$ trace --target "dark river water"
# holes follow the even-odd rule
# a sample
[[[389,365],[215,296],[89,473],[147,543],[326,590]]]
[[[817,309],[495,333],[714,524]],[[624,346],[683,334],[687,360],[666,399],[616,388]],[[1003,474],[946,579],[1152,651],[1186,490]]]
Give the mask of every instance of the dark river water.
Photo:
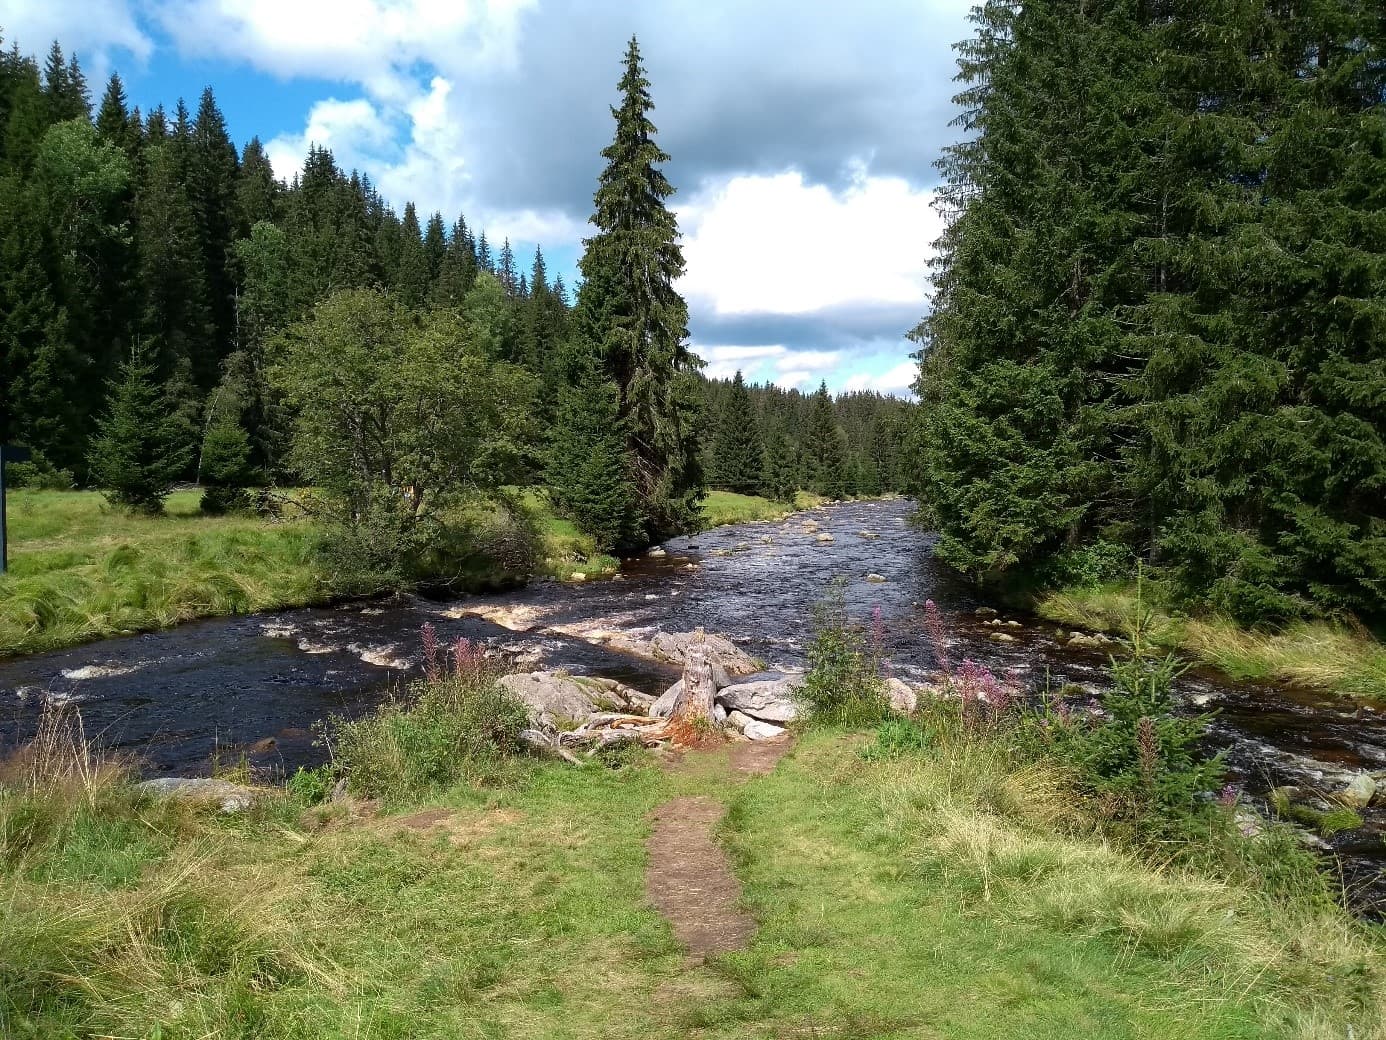
[[[666,543],[667,556],[631,559],[615,579],[575,585],[542,584],[505,594],[439,602],[414,597],[190,623],[164,632],[122,638],[0,662],[0,747],[25,739],[45,702],[76,702],[90,737],[138,755],[148,773],[207,772],[216,756],[233,760],[243,754],[272,773],[323,760],[311,726],[332,713],[356,713],[376,702],[417,668],[420,628],[431,621],[442,639],[482,639],[517,656],[524,665],[611,676],[652,693],[662,692],[677,675],[670,669],[599,646],[601,631],[686,630],[699,625],[727,635],[778,670],[801,667],[814,609],[834,578],[842,578],[848,611],[864,620],[878,609],[892,668],[902,678],[923,678],[936,664],[922,623],[923,603],[932,598],[945,614],[953,660],[969,656],[998,672],[1015,669],[1033,683],[1076,683],[1096,692],[1105,681],[1106,653],[1068,650],[1055,642],[1054,626],[1012,613],[1014,643],[991,642],[994,630],[973,612],[985,603],[931,558],[932,536],[909,525],[910,502],[886,501],[836,505],[778,522],[726,527]],[[1205,673],[1188,673],[1178,691],[1189,702],[1218,712],[1212,742],[1225,749],[1234,777],[1254,794],[1286,782],[1336,792],[1357,770],[1386,771],[1386,711],[1367,702],[1267,685],[1233,683]],[[1386,809],[1370,809],[1366,827],[1334,839],[1350,896],[1358,906],[1386,908]]]

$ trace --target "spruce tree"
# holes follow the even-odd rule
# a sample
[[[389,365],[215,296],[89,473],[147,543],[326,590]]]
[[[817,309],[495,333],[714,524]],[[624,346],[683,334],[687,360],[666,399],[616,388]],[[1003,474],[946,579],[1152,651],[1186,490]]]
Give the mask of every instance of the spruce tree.
[[[700,363],[687,347],[687,306],[673,285],[684,269],[675,217],[665,204],[673,189],[659,168],[669,157],[658,147],[649,113],[653,107],[636,40],[632,37],[625,56],[620,105],[611,110],[616,124],[613,142],[602,152],[607,163],[600,177],[592,220],[598,232],[586,242],[580,265],[584,279],[575,313],[577,350],[596,363],[617,388],[620,416],[628,437],[627,451],[641,506],[645,537],[653,540],[696,525],[703,488],[698,455],[695,374]]]
[[[826,383],[822,381],[812,400],[804,441],[805,464],[808,470],[808,485],[811,490],[832,498],[842,498],[847,492],[848,478],[844,439]]]
[[[430,286],[429,260],[425,248],[415,206],[410,201],[406,206],[402,225],[391,232],[398,242],[392,282],[401,299],[408,308],[420,308],[427,297]]]
[[[597,542],[598,548],[608,552],[639,545],[645,537],[638,493],[627,449],[627,437],[619,405],[619,388],[603,377],[597,365],[585,364],[574,382],[561,390],[548,455],[547,482],[560,508]]]
[[[183,430],[170,416],[169,401],[155,380],[155,369],[135,353],[121,364],[117,377],[110,381],[106,413],[98,424],[89,459],[92,476],[112,504],[154,513],[162,511],[163,502],[191,460],[191,451],[182,440]]]
[[[732,382],[729,395],[723,403],[713,441],[713,460],[712,479],[719,486],[745,494],[759,494],[762,486],[763,447],[756,415],[741,372],[738,369]]]

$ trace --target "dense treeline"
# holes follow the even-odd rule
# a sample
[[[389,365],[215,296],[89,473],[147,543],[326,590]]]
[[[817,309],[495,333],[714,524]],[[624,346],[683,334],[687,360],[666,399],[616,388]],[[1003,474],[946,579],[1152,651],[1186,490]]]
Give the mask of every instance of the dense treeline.
[[[965,137],[941,162],[951,218],[937,263],[935,309],[921,326],[920,416],[914,478],[942,535],[939,550],[954,565],[980,575],[1030,571],[1068,550],[1123,547],[1160,566],[1184,598],[1258,621],[1337,611],[1386,617],[1386,22],[1386,8],[1369,0],[1266,4],[1115,0],[1077,5],[1049,0],[992,0],[976,10],[977,35],[959,46]]]
[[[824,384],[812,395],[770,384],[747,385],[738,371],[733,379],[707,380],[703,385],[704,407],[711,429],[704,448],[704,466],[711,486],[783,500],[792,499],[795,489],[805,489],[833,498],[876,495],[903,490],[902,444],[910,428],[911,402],[870,392],[855,392],[832,397]]]
[[[205,477],[206,448],[244,437],[248,448],[239,468],[266,480],[287,475],[290,423],[268,378],[284,332],[332,294],[353,289],[382,290],[405,314],[447,310],[465,315],[467,345],[491,359],[524,366],[547,392],[536,395],[538,405],[554,396],[570,307],[563,279],[549,277],[541,251],[522,271],[507,241],[496,247],[459,217],[450,225],[436,212],[422,224],[412,203],[398,216],[364,176],[339,170],[329,150],[312,148],[300,176],[287,186],[275,178],[258,138],[237,153],[210,88],[191,114],[181,100],[172,115],[129,109],[118,74],[111,77],[93,119],[83,73],[55,44],[42,67],[13,48],[0,56],[0,368],[6,374],[0,438],[30,443],[44,466],[67,472],[79,483],[102,480],[99,427],[111,396],[157,393],[145,420],[175,418],[183,428],[163,431],[180,447],[178,477]]]

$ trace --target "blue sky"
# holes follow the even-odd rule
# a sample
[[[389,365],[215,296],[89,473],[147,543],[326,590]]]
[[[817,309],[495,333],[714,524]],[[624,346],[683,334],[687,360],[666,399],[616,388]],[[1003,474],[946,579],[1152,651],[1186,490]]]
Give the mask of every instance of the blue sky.
[[[119,70],[132,104],[172,108],[180,95],[192,106],[210,83],[238,144],[258,134],[283,177],[291,176],[311,141],[331,147],[342,165],[363,169],[399,209],[407,199],[485,228],[496,243],[506,236],[526,261],[538,242],[554,267],[572,277],[610,124],[623,41],[638,33],[651,79],[661,142],[667,151],[689,271],[680,287],[690,304],[693,344],[717,376],[742,368],[750,378],[810,388],[823,378],[835,389],[905,390],[913,373],[907,332],[927,310],[927,261],[942,224],[932,204],[938,178],[932,162],[954,135],[951,43],[967,35],[967,0],[857,0],[852,5],[779,0],[367,0],[0,0],[0,29],[24,50],[42,54],[54,38],[84,62],[96,98],[109,71]]]

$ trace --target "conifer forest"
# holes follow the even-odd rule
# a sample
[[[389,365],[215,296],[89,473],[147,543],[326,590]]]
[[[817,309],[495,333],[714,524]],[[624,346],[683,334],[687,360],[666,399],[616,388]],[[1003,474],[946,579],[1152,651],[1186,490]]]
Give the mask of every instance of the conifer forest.
[[[1381,0],[698,0],[0,0],[0,1040],[895,1040],[1386,1040],[1386,3]]]

